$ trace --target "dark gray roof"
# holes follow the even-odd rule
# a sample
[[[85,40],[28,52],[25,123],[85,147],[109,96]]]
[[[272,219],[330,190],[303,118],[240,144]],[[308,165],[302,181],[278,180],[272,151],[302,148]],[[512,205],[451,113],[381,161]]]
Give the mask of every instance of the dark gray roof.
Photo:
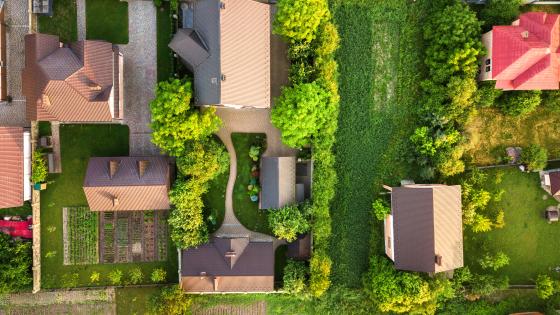
[[[196,31],[189,29],[179,29],[168,46],[174,51],[193,69],[197,67],[207,59],[209,55],[206,45]]]
[[[181,276],[199,276],[204,273],[209,276],[274,276],[274,254],[272,242],[250,242],[248,238],[241,238],[229,239],[213,237],[211,242],[198,247],[182,251],[181,268]],[[235,260],[225,256],[228,251],[235,255]]]
[[[304,235],[299,235],[297,239],[293,242],[288,244],[287,254],[286,252],[287,257],[298,260],[306,260],[310,258],[311,254],[311,237],[309,233]]]
[[[99,187],[122,186],[144,186],[169,185],[169,160],[164,157],[92,157],[89,161],[84,183],[84,187]],[[119,165],[117,171],[111,179],[109,173],[109,163],[113,160],[118,161]],[[148,161],[148,165],[143,176],[140,176],[138,166],[139,161]]]
[[[263,157],[261,163],[260,178],[262,190],[261,193],[261,209],[277,209],[296,202],[296,157]]]
[[[438,272],[452,270],[463,266],[463,245],[461,199],[461,186],[433,185],[408,185],[406,186],[393,188],[391,196],[394,231],[394,260],[396,269],[423,272]],[[441,256],[441,265],[436,264],[436,256]]]

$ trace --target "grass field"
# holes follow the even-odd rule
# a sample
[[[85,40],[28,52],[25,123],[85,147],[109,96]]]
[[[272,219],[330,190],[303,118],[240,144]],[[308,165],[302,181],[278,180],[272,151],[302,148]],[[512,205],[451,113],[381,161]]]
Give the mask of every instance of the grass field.
[[[176,21],[172,19],[168,2],[163,2],[162,7],[157,9],[157,77],[158,81],[166,80],[172,76],[173,70],[173,64],[174,60],[173,53],[168,46],[172,38],[173,32],[173,24]]]
[[[237,218],[244,226],[251,230],[272,235],[272,232],[268,225],[266,210],[259,210],[258,202],[252,202],[248,194],[247,187],[249,185],[251,176],[251,168],[254,163],[249,156],[249,150],[252,144],[262,144],[266,137],[262,134],[247,134],[235,133],[231,135],[237,158],[237,175],[233,195],[233,207]],[[264,147],[261,151],[264,152]]]
[[[118,0],[86,0],[86,39],[105,40],[114,44],[128,44],[128,3]]]
[[[560,265],[560,243],[555,241],[560,238],[560,224],[548,224],[544,217],[544,211],[547,206],[559,204],[541,188],[538,173],[522,173],[516,168],[508,168],[506,169],[488,171],[489,179],[486,184],[489,189],[504,189],[505,193],[501,201],[495,205],[499,209],[504,209],[506,227],[486,233],[475,234],[466,232],[464,242],[464,256],[467,265],[476,271],[480,269],[477,260],[486,251],[493,252],[502,251],[510,257],[510,264],[497,272],[509,276],[511,284],[532,284],[538,274],[551,273],[550,269]],[[492,179],[497,177],[497,173],[503,173],[503,181],[497,185]]]
[[[420,4],[407,1],[383,1],[372,5],[366,1],[333,1],[334,16],[341,38],[341,44],[337,56],[340,72],[339,85],[341,97],[339,123],[335,146],[338,183],[331,209],[332,223],[332,244],[329,254],[333,260],[332,280],[337,284],[360,287],[362,273],[366,271],[371,246],[369,241],[373,234],[374,251],[379,251],[382,244],[381,227],[374,221],[371,211],[371,203],[384,184],[394,185],[404,178],[410,178],[410,165],[407,160],[407,140],[415,127],[414,114],[418,96],[418,85],[421,78],[421,45]]]
[[[82,187],[89,156],[117,156],[128,155],[128,127],[120,125],[60,125],[63,174],[54,174],[49,178],[55,182],[48,185],[47,190],[41,192],[41,219],[42,223],[41,236],[42,264],[42,288],[62,288],[63,278],[78,273],[77,286],[90,286],[90,274],[95,271],[101,274],[99,285],[109,284],[107,276],[109,272],[115,269],[123,270],[126,280],[128,270],[136,266],[141,267],[146,281],[154,268],[163,268],[167,270],[168,281],[175,282],[177,278],[177,261],[176,252],[171,244],[168,253],[168,262],[128,264],[107,264],[68,266],[63,266],[62,208],[66,206],[88,206]],[[48,252],[55,252],[54,257],[45,257]]]
[[[57,35],[60,37],[60,41],[67,43],[68,42],[77,41],[77,17],[76,0],[53,0],[53,17],[38,15],[38,31],[42,33]]]
[[[468,125],[469,141],[469,149],[467,153],[477,165],[488,165],[498,163],[498,159],[505,156],[505,148],[511,146],[519,146],[523,147],[533,144],[538,144],[548,149],[550,159],[560,158],[560,133],[556,132],[556,127],[560,125],[560,114],[553,112],[541,107],[536,111],[522,118],[511,117],[503,115],[496,109],[486,109],[480,110],[478,116]]]

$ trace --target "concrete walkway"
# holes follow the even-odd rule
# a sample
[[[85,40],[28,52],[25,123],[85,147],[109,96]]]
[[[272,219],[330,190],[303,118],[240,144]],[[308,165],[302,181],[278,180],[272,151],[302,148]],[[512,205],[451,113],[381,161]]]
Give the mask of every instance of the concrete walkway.
[[[53,153],[53,158],[54,168],[52,172],[49,173],[62,173],[61,156],[60,129],[60,122],[56,121],[52,121],[51,124],[52,147]]]
[[[240,109],[218,108],[217,115],[223,120],[223,125],[217,134],[226,147],[230,157],[230,173],[226,191],[225,217],[222,225],[214,235],[220,237],[240,237],[238,236],[250,237],[252,241],[271,241],[275,242],[274,248],[280,245],[286,243],[271,236],[251,231],[244,227],[235,216],[233,206],[233,190],[237,174],[237,160],[235,151],[231,137],[231,133],[262,133],[266,134],[267,142],[267,149],[262,156],[296,156],[297,150],[284,146],[281,141],[280,135],[280,131],[273,126],[270,121],[270,109]]]

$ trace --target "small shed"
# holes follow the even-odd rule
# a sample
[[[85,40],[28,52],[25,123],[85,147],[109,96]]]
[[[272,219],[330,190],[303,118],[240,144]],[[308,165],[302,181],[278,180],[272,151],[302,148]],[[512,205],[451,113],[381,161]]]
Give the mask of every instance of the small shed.
[[[521,153],[522,149],[519,147],[510,147],[506,148],[506,153],[510,161],[510,164],[518,164],[520,161]]]
[[[261,161],[260,182],[262,187],[260,208],[263,209],[278,209],[296,202],[296,157],[263,157]]]
[[[549,223],[554,222],[558,222],[560,216],[560,212],[557,207],[553,206],[549,206],[546,210],[545,212],[545,216],[547,220]]]
[[[32,12],[35,14],[39,14],[43,15],[52,16],[53,15],[52,4],[52,0],[33,0],[33,5]]]
[[[311,255],[311,238],[310,234],[305,234],[300,236],[293,242],[288,244],[288,248],[286,254],[287,257],[296,260],[308,260]]]

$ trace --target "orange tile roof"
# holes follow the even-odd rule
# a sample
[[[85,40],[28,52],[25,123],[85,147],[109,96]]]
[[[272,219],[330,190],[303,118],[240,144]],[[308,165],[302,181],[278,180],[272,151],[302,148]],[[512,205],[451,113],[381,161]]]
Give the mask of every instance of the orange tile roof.
[[[28,34],[25,38],[26,61],[22,76],[23,84],[23,92],[27,100],[27,115],[29,120],[49,121],[54,120],[72,122],[106,122],[121,118],[119,107],[122,106],[118,91],[120,87],[118,68],[119,68],[118,48],[107,42],[86,40],[73,43],[65,47],[60,47],[58,36],[42,34]]]
[[[17,127],[0,127],[0,208],[4,208],[17,207],[23,205],[23,199],[24,195],[23,188],[23,128]]]

